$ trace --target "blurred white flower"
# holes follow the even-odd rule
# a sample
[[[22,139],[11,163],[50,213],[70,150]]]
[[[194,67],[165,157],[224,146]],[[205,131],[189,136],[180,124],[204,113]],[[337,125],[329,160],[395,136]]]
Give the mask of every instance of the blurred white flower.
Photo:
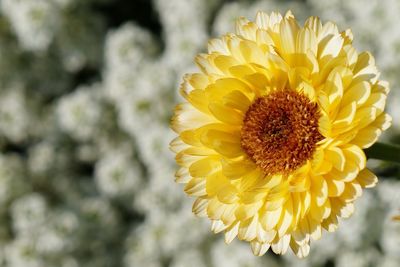
[[[32,147],[30,151],[29,152],[28,167],[30,171],[34,174],[43,175],[48,171],[54,166],[52,164],[55,157],[56,157],[56,153],[55,149],[50,143],[46,142],[42,142]]]
[[[44,263],[40,256],[36,252],[35,247],[35,243],[31,239],[27,238],[16,238],[10,243],[6,246],[5,251],[6,251],[5,256],[5,260],[8,266],[19,267],[43,267]]]
[[[394,260],[397,260],[400,264],[400,225],[399,223],[394,221],[389,218],[387,218],[384,222],[383,229],[383,233],[381,239],[382,247],[386,255]]]
[[[4,136],[13,142],[17,143],[22,142],[28,137],[33,118],[31,112],[28,108],[28,104],[24,94],[21,88],[17,87],[12,87],[0,93],[0,134]]]
[[[234,26],[237,18],[241,16],[246,16],[246,14],[241,13],[246,10],[246,6],[245,8],[242,3],[236,2],[232,2],[226,4],[222,7],[220,11],[217,15],[214,21],[213,28],[213,34],[216,36],[221,36],[225,34],[230,32],[234,32]]]
[[[108,231],[103,233],[105,235],[111,235],[117,231],[116,227],[118,224],[118,218],[113,208],[108,201],[102,198],[96,197],[92,197],[94,198],[89,198],[79,201],[82,215],[87,222],[102,228]]]
[[[174,0],[170,1],[156,0],[155,4],[161,12],[160,13],[160,19],[163,25],[165,45],[166,47],[163,59],[167,66],[179,72],[188,67],[193,59],[194,56],[199,50],[204,49],[204,45],[207,41],[207,28],[206,24],[209,14],[210,7],[219,1],[187,0]]]
[[[201,251],[193,249],[185,249],[187,250],[183,250],[176,254],[176,255],[169,266],[172,267],[185,267],[190,266],[203,267],[207,267],[205,255],[201,253]]]
[[[392,127],[398,131],[400,131],[400,106],[399,104],[400,94],[399,90],[392,90],[391,93],[391,97],[388,98],[388,105],[387,110],[388,108],[388,113],[391,114],[393,120],[392,121]],[[396,87],[398,86],[396,85],[395,85]]]
[[[24,166],[21,158],[16,155],[4,155],[0,154],[0,209],[6,208],[10,201],[14,200],[16,198],[25,193],[29,190],[29,185],[27,180],[25,174]]]
[[[132,23],[126,23],[118,28],[117,30],[111,31],[107,34],[106,40],[105,55],[108,68],[121,67],[127,67],[131,69],[131,75],[135,75],[135,71],[140,65],[142,63],[156,52],[157,48],[157,44],[149,32],[138,26]]]
[[[79,222],[77,216],[73,213],[66,211],[53,211],[49,216],[49,220],[38,229],[32,230],[38,233],[36,244],[36,248],[38,252],[47,255],[55,255],[53,254],[66,255],[71,250],[74,243],[73,237],[75,236],[79,226]]]
[[[3,11],[10,21],[23,48],[35,51],[44,51],[49,46],[58,27],[58,22],[57,17],[59,13],[58,7],[54,5],[51,0],[4,0],[0,2]]]
[[[382,181],[378,186],[378,192],[380,197],[383,201],[382,205],[385,211],[384,217],[379,220],[382,225],[382,235],[380,235],[381,240],[380,241],[382,248],[385,254],[391,258],[398,261],[400,264],[400,224],[397,222],[392,220],[392,216],[397,215],[400,208],[400,184],[395,181]]]
[[[126,252],[123,258],[124,267],[134,267],[138,266],[157,267],[163,267],[161,256],[158,247],[157,240],[148,235],[149,228],[146,224],[142,224],[137,227],[128,235],[126,240],[124,249]]]
[[[47,222],[48,218],[48,209],[46,201],[41,195],[36,193],[32,193],[24,196],[16,200],[12,205],[11,210],[11,214],[13,226],[14,231],[21,235],[30,235],[34,232],[41,226]]]
[[[382,257],[381,261],[380,261],[378,266],[383,267],[398,267],[400,263],[400,260],[391,258],[389,257]]]
[[[126,89],[126,94],[121,94],[121,98],[116,103],[119,114],[119,126],[132,136],[137,137],[143,136],[145,138],[147,134],[153,135],[152,130],[148,127],[168,128],[167,123],[169,119],[172,102],[173,98],[169,90],[171,87],[171,77],[169,71],[166,69],[161,68],[160,70],[154,65],[144,65],[137,77],[131,76],[132,82],[131,87]],[[157,79],[154,78],[154,73],[157,73]]]
[[[245,267],[249,266],[256,267],[266,266],[271,267],[275,267],[280,266],[273,258],[266,255],[263,257],[255,257],[251,252],[246,246],[246,245],[235,239],[228,247],[222,239],[217,240],[219,241],[214,242],[210,250],[211,256],[212,267]]]
[[[133,159],[130,151],[117,150],[115,151],[111,151],[104,155],[100,160],[96,162],[95,171],[95,181],[100,191],[107,196],[112,197],[125,196],[130,195],[139,190],[141,174],[140,167]]]
[[[376,266],[377,262],[379,259],[379,252],[373,248],[369,248],[361,252],[359,251],[351,250],[343,251],[337,255],[336,260],[336,265],[334,266],[343,267],[352,266],[357,267],[361,267]]]
[[[101,111],[100,98],[99,94],[102,90],[96,85],[89,87],[84,86],[77,88],[75,92],[61,98],[60,102],[57,108],[57,117],[61,128],[77,140],[86,141],[92,138],[98,130],[98,123],[101,118]]]

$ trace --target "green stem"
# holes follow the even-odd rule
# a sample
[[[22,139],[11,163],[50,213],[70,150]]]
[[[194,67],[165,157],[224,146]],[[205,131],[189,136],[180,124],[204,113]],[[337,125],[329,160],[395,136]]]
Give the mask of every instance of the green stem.
[[[400,147],[399,145],[389,144],[379,143],[375,143],[374,145],[367,149],[365,149],[365,152],[368,158],[379,159],[381,160],[394,162],[400,164]]]

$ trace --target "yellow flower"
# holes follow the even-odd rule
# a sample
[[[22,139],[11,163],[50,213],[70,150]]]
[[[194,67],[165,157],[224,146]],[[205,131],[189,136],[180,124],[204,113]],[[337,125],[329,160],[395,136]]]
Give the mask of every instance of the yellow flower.
[[[350,29],[340,32],[333,22],[322,24],[318,17],[311,17],[301,27],[290,11],[283,17],[278,13],[267,14],[259,11],[254,23],[242,17],[237,20],[236,34],[229,34],[210,41],[207,54],[199,54],[195,60],[201,72],[185,75],[180,91],[186,101],[176,107],[171,127],[179,136],[171,142],[171,149],[177,153],[176,160],[180,167],[176,174],[176,182],[185,184],[185,193],[196,198],[192,211],[197,215],[207,217],[212,221],[212,229],[215,233],[224,232],[227,244],[235,238],[250,242],[254,255],[262,255],[271,247],[275,253],[282,254],[290,247],[298,257],[308,256],[310,241],[319,239],[323,228],[331,233],[336,230],[339,217],[347,218],[354,212],[354,200],[361,196],[363,188],[373,187],[377,182],[377,178],[366,166],[366,157],[362,149],[370,147],[391,123],[391,117],[383,112],[389,88],[387,82],[381,81],[372,55],[367,52],[358,53],[352,44],[353,37]]]

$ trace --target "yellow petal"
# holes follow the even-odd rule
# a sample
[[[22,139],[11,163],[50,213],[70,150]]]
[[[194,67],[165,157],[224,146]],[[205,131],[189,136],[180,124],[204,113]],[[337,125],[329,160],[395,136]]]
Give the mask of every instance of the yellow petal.
[[[258,27],[264,29],[268,29],[270,26],[269,21],[270,23],[270,19],[268,14],[264,12],[258,11],[256,15],[256,20],[255,20]]]
[[[332,35],[328,36],[322,40],[319,44],[318,50],[319,58],[323,60],[324,57],[327,57],[332,58],[337,56],[342,48],[344,41],[343,37],[341,35],[337,34],[338,35]]]
[[[204,179],[206,182],[205,188],[208,196],[212,197],[219,193],[220,191],[229,186],[230,186],[229,180],[224,177],[220,172],[217,172],[209,175]]]
[[[330,198],[333,214],[337,214],[339,216],[343,218],[347,218],[351,216],[354,212],[354,204],[350,202],[348,203],[345,202],[339,198]]]
[[[371,79],[375,77],[377,74],[377,72],[375,64],[375,60],[372,55],[368,52],[362,52],[359,56],[356,64],[354,67],[353,71],[355,75],[355,77],[358,76],[363,75]]]
[[[201,141],[204,145],[213,149],[219,153],[229,158],[234,158],[239,156],[244,153],[241,147],[240,142],[240,137],[234,133],[232,133],[211,129],[204,131],[201,137]]]
[[[237,202],[239,200],[238,193],[235,187],[231,185],[225,187],[218,192],[217,197],[222,203],[229,204]]]
[[[229,55],[219,55],[214,58],[214,63],[216,67],[224,73],[227,74],[229,73],[229,69],[233,66],[239,65],[240,64],[236,59]]]
[[[361,129],[373,122],[376,118],[378,114],[377,115],[377,110],[375,107],[369,106],[365,106],[367,107],[363,107],[357,110],[354,120],[356,123],[358,129]]]
[[[343,151],[346,157],[347,161],[351,161],[355,163],[360,170],[364,169],[366,165],[366,159],[367,161],[365,154],[361,148],[355,145],[347,145],[343,147]]]
[[[223,103],[225,106],[239,110],[245,114],[248,108],[251,104],[249,98],[240,91],[236,90],[235,90],[223,97]]]
[[[220,220],[212,220],[211,228],[212,232],[217,233],[218,233],[225,230],[228,227]]]
[[[263,211],[261,216],[260,217],[260,222],[262,226],[266,231],[270,231],[274,229],[278,222],[281,217],[282,213],[282,205],[275,210]]]
[[[345,188],[345,182],[336,179],[332,179],[332,176],[331,178],[330,174],[325,175],[325,176],[328,188],[328,196],[331,197],[336,197],[340,196],[343,192]]]
[[[186,185],[184,189],[184,190],[187,194],[191,196],[195,196],[199,197],[207,195],[206,190],[206,180],[202,178],[192,178]]]
[[[229,73],[233,76],[240,79],[244,79],[247,75],[251,75],[255,73],[254,69],[252,69],[249,65],[245,64],[239,64],[241,65],[236,65],[229,68]]]
[[[188,183],[192,177],[190,176],[188,168],[184,167],[180,167],[182,168],[179,168],[175,175],[175,182],[180,183]]]
[[[267,231],[263,229],[262,225],[259,223],[257,231],[257,240],[261,243],[268,243],[272,242],[276,235],[276,231],[274,230]]]
[[[261,256],[265,254],[268,250],[270,248],[270,244],[268,243],[261,243],[256,241],[252,241],[251,244],[252,251],[255,256]]]
[[[277,227],[278,236],[281,237],[283,237],[288,232],[290,227],[292,223],[293,217],[293,205],[291,197],[287,200],[282,211],[281,217],[276,227]]]
[[[251,63],[260,64],[258,65],[265,66],[267,63],[267,58],[263,51],[262,50],[255,42],[251,42],[246,40],[243,40],[240,44],[240,50],[242,54],[242,56],[246,62]]]
[[[326,159],[330,161],[335,168],[341,171],[343,171],[345,165],[345,161],[346,159],[344,154],[342,150],[338,147],[331,147],[326,150],[325,149]]]
[[[329,232],[333,232],[337,229],[338,225],[338,221],[336,216],[335,214],[331,214],[330,216],[323,221],[321,225]]]
[[[336,133],[343,132],[339,130],[351,124],[355,117],[357,109],[356,103],[352,101],[352,103],[346,106],[340,110],[333,124],[333,133]]]
[[[313,196],[312,194],[311,199],[310,210],[309,210],[311,218],[317,222],[321,222],[323,218],[324,214],[324,209],[323,207],[318,205],[316,196]]]
[[[234,225],[236,220],[235,214],[234,216],[235,211],[239,205],[236,203],[232,204],[226,205],[226,207],[221,217],[221,219],[224,223],[226,225]]]
[[[207,86],[205,90],[208,97],[212,100],[218,102],[219,98],[220,99],[229,93],[236,90],[240,91],[246,95],[246,96],[250,96],[252,93],[252,91],[247,84],[240,80],[235,78],[229,78],[231,77],[227,78],[221,78],[215,81],[214,83]],[[231,67],[230,70],[232,69]]]
[[[175,137],[170,143],[170,148],[172,152],[178,153],[185,149],[187,149],[189,147],[186,142],[185,144],[183,141],[180,137]]]
[[[215,66],[212,62],[213,62],[213,57],[215,57],[215,55],[200,54],[195,58],[195,62],[204,74],[210,75],[219,74],[217,75],[222,75],[223,73],[217,68]]]
[[[332,72],[329,76],[327,81],[325,85],[324,91],[327,95],[329,100],[330,106],[329,105],[330,114],[336,109],[340,102],[343,96],[344,91],[343,86],[343,85],[340,73],[336,72]]]
[[[238,179],[245,175],[246,174],[253,171],[256,167],[256,166],[252,161],[248,160],[235,160],[237,161],[231,160],[222,160],[222,172],[227,178],[232,179]]]
[[[298,33],[299,28],[295,20],[293,19],[284,19],[280,24],[281,44],[281,48],[283,53],[288,54],[295,53],[296,41],[297,31]]]
[[[371,146],[375,143],[382,132],[382,130],[373,126],[368,126],[363,129],[361,129],[353,139],[351,143],[358,146],[362,148],[367,148]]]
[[[365,81],[361,81],[363,82],[358,83],[347,89],[344,95],[341,103],[342,107],[349,105],[351,102],[355,101],[358,107],[363,104],[367,101],[371,93],[371,84]]]
[[[316,221],[311,217],[310,216],[306,218],[308,218],[308,222],[310,227],[310,236],[315,240],[319,240],[321,237],[322,236],[321,227],[320,221]]]
[[[210,174],[220,169],[221,165],[218,157],[214,157],[210,156],[212,157],[206,157],[193,163],[189,168],[189,173],[194,177],[205,177]]]
[[[207,212],[206,212],[209,200],[201,198],[197,198],[193,204],[192,209],[193,213],[197,215],[198,216],[202,217],[206,217],[207,216]]]
[[[244,221],[256,215],[256,214],[262,205],[263,204],[262,201],[258,201],[260,202],[257,202],[249,204],[243,204],[238,207],[235,212],[235,215],[238,220],[243,221]]]
[[[359,170],[358,165],[354,162],[350,161],[346,161],[345,167],[343,171],[340,171],[336,169],[332,169],[329,174],[332,179],[340,180],[341,181],[346,182],[350,182],[354,180],[357,176],[359,172]]]
[[[323,25],[321,30],[318,35],[318,40],[321,41],[327,37],[331,36],[335,36],[339,34],[339,31],[337,25],[332,22],[328,21]]]
[[[216,118],[222,122],[227,123],[225,124],[241,125],[243,121],[243,113],[239,112],[234,109],[230,108],[225,105],[221,104],[217,102],[213,102],[209,104],[209,109],[211,112],[215,117]]]
[[[318,37],[319,35],[319,34],[322,30],[322,24],[319,18],[314,16],[312,16],[308,18],[304,24],[304,27],[306,27],[310,29],[314,32],[315,32]]]
[[[293,238],[290,243],[290,246],[297,257],[301,259],[307,256],[309,256],[308,255],[310,251],[310,246],[307,244],[303,244],[305,245],[300,246],[293,241]]]
[[[330,120],[328,116],[323,112],[322,113],[318,123],[319,131],[324,137],[329,137],[331,134],[332,129],[332,125]]]
[[[362,188],[358,181],[356,179],[355,181],[348,183],[346,183],[345,189],[343,193],[340,197],[343,201],[348,202],[352,202],[362,195]]]
[[[385,113],[383,113],[379,115],[373,123],[372,121],[372,125],[382,130],[383,131],[387,130],[391,125],[392,123],[392,118],[389,114]]]
[[[209,200],[209,203],[207,207],[207,215],[210,219],[219,220],[220,220],[225,210],[228,205],[226,204],[221,203],[217,198],[213,198]]]
[[[233,240],[237,235],[238,234],[239,226],[240,223],[239,222],[235,224],[234,224],[228,228],[225,232],[225,242],[228,244],[232,242]]]
[[[310,189],[313,197],[315,197],[317,207],[318,206],[320,206],[324,204],[328,196],[328,186],[323,176],[313,176],[311,179],[311,187]]]
[[[366,188],[370,188],[374,187],[377,184],[378,180],[377,176],[369,170],[367,169],[365,169],[361,171],[357,177],[357,181],[359,182],[361,186]]]
[[[248,221],[243,221],[241,222],[239,227],[238,238],[241,240],[251,241],[256,238],[257,233],[258,219],[258,215],[256,215],[252,218],[247,220]]]
[[[381,93],[372,93],[365,104],[367,106],[372,106],[376,108],[377,110],[377,115],[378,115],[383,112],[386,102],[386,95]]]
[[[215,52],[225,55],[229,55],[229,50],[226,44],[226,40],[222,39],[215,38],[208,41],[208,53],[211,54]]]
[[[316,36],[315,32],[307,28],[303,28],[301,29],[300,29],[297,35],[296,46],[296,52],[299,53],[306,53],[309,49],[315,56],[317,53],[318,49],[318,45]]]
[[[256,38],[256,34],[257,26],[255,23],[251,22],[247,19],[243,17],[241,17],[236,20],[236,32],[237,34],[242,36],[246,39],[251,40],[255,40]]]
[[[198,128],[207,124],[211,123],[216,122],[215,118],[201,112],[188,103],[183,103],[176,106],[175,110],[175,114],[171,121],[171,127],[175,132],[179,133],[183,131],[188,130],[195,128]]]
[[[272,243],[272,250],[277,254],[285,254],[289,246],[290,242],[290,234],[287,234],[282,237],[278,238],[275,239],[274,243]]]

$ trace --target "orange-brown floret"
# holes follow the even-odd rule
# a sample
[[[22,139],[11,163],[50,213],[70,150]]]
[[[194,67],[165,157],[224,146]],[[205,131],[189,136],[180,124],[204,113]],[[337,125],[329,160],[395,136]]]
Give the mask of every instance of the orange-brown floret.
[[[274,92],[262,97],[257,98],[249,108],[245,115],[241,132],[241,144],[244,150],[253,161],[263,170],[265,174],[286,174],[298,168],[311,158],[316,148],[317,144],[323,137],[318,130],[318,122],[320,115],[317,104],[310,101],[308,97],[303,94],[290,90],[282,90]]]

